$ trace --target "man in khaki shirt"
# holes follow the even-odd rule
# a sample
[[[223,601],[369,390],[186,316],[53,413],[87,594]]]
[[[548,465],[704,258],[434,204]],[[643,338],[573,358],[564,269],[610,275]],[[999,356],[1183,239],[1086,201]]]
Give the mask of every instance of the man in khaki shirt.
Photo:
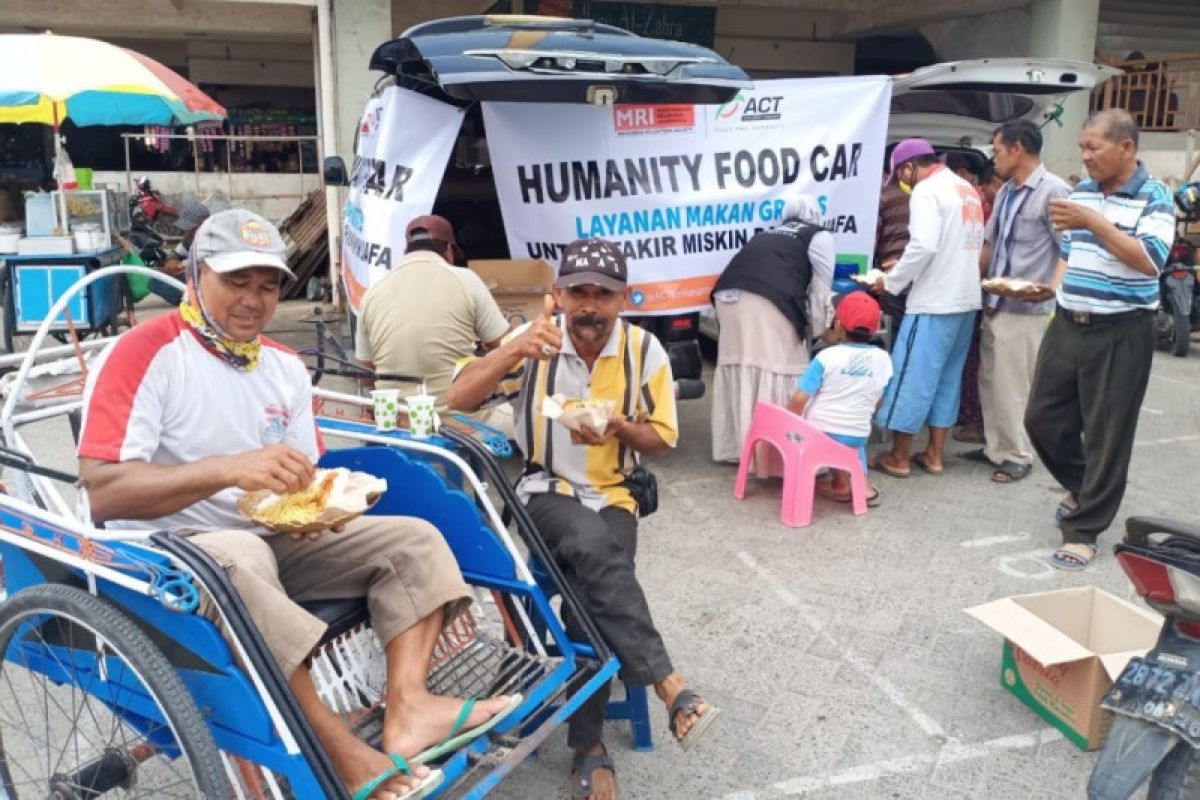
[[[459,253],[452,226],[444,217],[430,215],[416,218],[406,227],[407,253],[389,274],[368,289],[360,306],[355,349],[359,364],[378,373],[422,377],[430,394],[436,395],[439,408],[444,407],[444,398],[458,360],[475,354],[477,341],[488,351],[496,347],[511,327],[481,279],[470,270],[452,265]],[[403,395],[420,393],[420,382],[363,381],[370,388],[400,388]]]

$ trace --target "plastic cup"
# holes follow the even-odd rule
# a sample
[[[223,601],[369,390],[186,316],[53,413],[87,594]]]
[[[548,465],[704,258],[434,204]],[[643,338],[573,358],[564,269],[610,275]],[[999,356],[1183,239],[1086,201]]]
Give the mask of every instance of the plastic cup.
[[[428,394],[422,394],[405,397],[405,401],[408,407],[410,433],[415,438],[427,438],[435,432],[435,411],[436,397]]]
[[[399,408],[400,389],[377,389],[370,391],[374,406],[374,416],[376,429],[380,431],[396,431]]]

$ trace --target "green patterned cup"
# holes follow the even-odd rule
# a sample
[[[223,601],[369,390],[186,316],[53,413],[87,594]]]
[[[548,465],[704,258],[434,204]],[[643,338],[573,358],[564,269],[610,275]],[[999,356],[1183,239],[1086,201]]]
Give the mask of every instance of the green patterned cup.
[[[374,406],[374,416],[376,429],[380,431],[396,431],[399,408],[400,389],[377,389],[370,391]]]
[[[435,432],[435,423],[436,417],[435,410],[436,396],[423,394],[405,397],[408,409],[410,433],[415,438],[427,438]]]

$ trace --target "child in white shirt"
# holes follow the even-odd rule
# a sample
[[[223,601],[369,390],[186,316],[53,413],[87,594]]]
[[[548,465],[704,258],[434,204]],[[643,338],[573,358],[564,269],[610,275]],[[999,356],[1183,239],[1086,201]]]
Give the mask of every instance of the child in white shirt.
[[[866,446],[871,430],[872,418],[881,401],[885,389],[892,376],[892,363],[888,353],[868,343],[879,327],[882,312],[878,302],[866,291],[856,291],[842,298],[835,310],[835,325],[827,335],[835,344],[817,354],[797,383],[797,390],[788,403],[789,410],[806,417],[809,422],[836,441],[858,449],[862,460],[864,476],[867,472]],[[840,502],[849,502],[851,498],[849,474],[833,469],[830,480],[817,483],[817,493]],[[868,505],[878,505],[879,492],[868,484]]]

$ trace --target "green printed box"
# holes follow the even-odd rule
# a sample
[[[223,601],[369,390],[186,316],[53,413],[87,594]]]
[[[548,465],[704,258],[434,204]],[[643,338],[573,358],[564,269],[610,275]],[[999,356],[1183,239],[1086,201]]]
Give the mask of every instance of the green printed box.
[[[1100,748],[1111,726],[1111,714],[1098,705],[1131,658],[1142,655],[1156,643],[1163,618],[1092,586],[1005,598],[969,609],[965,612],[1005,636],[1001,660],[1000,683],[1084,751]]]

